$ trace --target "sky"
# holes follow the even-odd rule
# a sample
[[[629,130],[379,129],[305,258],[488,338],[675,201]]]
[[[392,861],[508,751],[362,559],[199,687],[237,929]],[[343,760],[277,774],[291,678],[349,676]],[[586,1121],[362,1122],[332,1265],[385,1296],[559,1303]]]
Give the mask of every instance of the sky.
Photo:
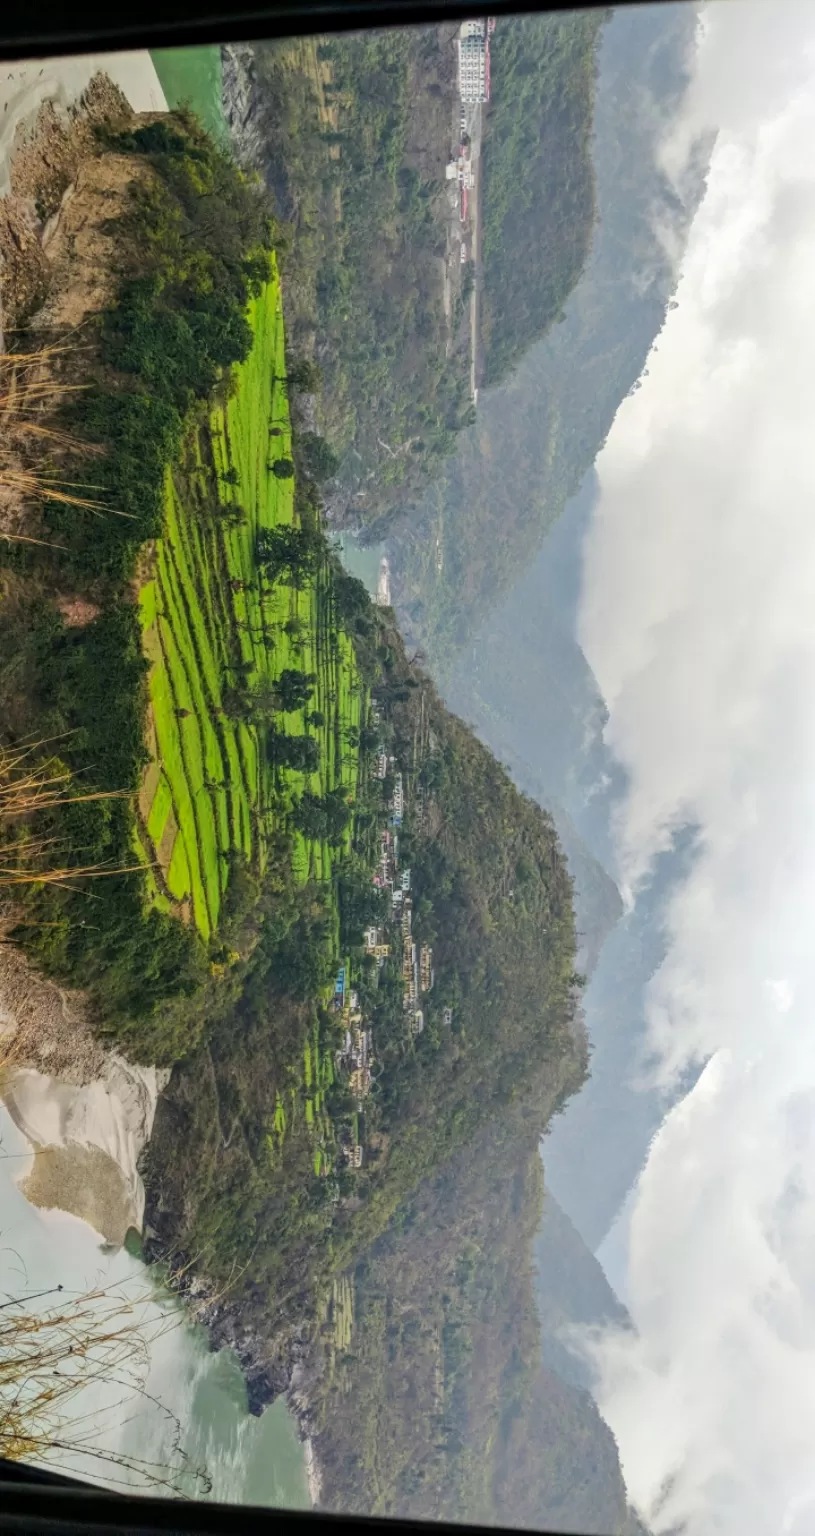
[[[708,1062],[694,1090],[669,1116],[656,1138],[631,1202],[624,1287],[637,1335],[608,1333],[594,1340],[599,1404],[618,1439],[629,1494],[658,1533],[685,1529],[689,1536],[811,1536],[815,1531],[815,6],[781,0],[719,0],[704,10],[696,70],[682,122],[663,151],[667,169],[679,169],[689,140],[702,128],[718,129],[706,194],[692,227],[671,311],[639,391],[624,403],[597,465],[601,490],[585,544],[579,637],[610,709],[606,740],[629,775],[614,834],[624,883],[632,897],[679,827],[698,828],[697,856],[666,910],[668,951],[646,998],[656,1077],[667,1085],[693,1060]]]

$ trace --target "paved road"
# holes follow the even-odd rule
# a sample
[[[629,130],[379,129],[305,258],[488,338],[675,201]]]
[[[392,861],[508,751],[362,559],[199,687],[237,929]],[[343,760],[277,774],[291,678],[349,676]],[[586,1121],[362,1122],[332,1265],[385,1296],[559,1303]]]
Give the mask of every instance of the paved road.
[[[481,155],[483,128],[483,108],[481,104],[474,104],[468,108],[468,129],[471,140],[471,156],[475,172],[475,185],[470,195],[469,209],[472,235],[471,258],[474,264],[475,278],[470,301],[471,363],[470,372],[470,386],[473,399],[477,399],[479,360],[480,292],[481,284]]]

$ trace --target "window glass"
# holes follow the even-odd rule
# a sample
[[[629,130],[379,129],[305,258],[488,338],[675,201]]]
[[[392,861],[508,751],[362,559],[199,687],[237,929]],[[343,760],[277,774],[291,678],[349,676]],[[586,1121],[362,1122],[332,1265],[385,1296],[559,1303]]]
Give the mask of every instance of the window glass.
[[[811,1433],[815,1406],[815,950],[815,538],[811,366],[815,338],[815,9],[796,0],[681,1],[191,48],[7,62],[0,78],[0,1453],[130,1492],[617,1536],[808,1536],[815,1528]]]

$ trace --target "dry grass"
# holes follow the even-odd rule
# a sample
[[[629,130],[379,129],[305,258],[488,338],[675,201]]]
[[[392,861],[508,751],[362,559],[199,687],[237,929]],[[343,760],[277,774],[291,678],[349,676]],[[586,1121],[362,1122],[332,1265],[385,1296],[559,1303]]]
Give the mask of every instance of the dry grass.
[[[181,1310],[161,1311],[155,1305],[155,1292],[148,1286],[126,1282],[75,1293],[59,1286],[40,1293],[4,1294],[0,1300],[0,1456],[13,1460],[57,1464],[99,1484],[132,1489],[141,1486],[185,1497],[211,1491],[205,1470],[191,1466],[181,1447],[181,1426],[173,1414],[151,1396],[146,1387],[151,1351],[158,1339],[181,1322]],[[165,1416],[167,1456],[161,1463],[131,1455],[117,1446],[118,1432],[129,1414],[148,1402]]]
[[[16,524],[21,510],[32,503],[57,502],[102,515],[112,510],[91,495],[94,485],[68,479],[47,464],[46,454],[97,456],[103,451],[51,425],[60,406],[86,386],[69,383],[59,376],[65,363],[82,348],[76,336],[32,352],[0,354],[0,521],[0,535],[13,541],[48,545],[48,541],[23,533]]]
[[[71,770],[49,751],[56,743],[38,740],[0,748],[0,892],[11,888],[42,884],[73,885],[78,881],[143,871],[144,865],[63,865],[59,860],[59,839],[39,834],[36,829],[36,816],[68,803],[128,798],[130,791],[102,791],[82,793]]]

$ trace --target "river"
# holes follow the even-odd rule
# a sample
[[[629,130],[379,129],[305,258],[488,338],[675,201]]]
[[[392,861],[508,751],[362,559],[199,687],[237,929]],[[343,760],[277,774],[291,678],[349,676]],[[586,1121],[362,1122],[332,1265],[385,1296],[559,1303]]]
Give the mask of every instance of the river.
[[[66,1427],[61,1438],[74,1444],[80,1435],[95,1454],[64,1450],[44,1464],[93,1481],[128,1482],[133,1488],[154,1489],[169,1466],[171,1482],[181,1491],[233,1502],[293,1508],[309,1507],[304,1454],[293,1418],[281,1400],[255,1419],[247,1413],[245,1385],[235,1357],[229,1352],[211,1353],[204,1328],[188,1323],[182,1304],[162,1287],[154,1273],[124,1248],[108,1251],[90,1225],[64,1212],[36,1210],[23,1196],[15,1181],[31,1164],[30,1148],[0,1105],[0,1286],[4,1297],[30,1298],[31,1315],[53,1302],[34,1299],[42,1292],[61,1284],[63,1297],[105,1289],[96,1305],[99,1315],[107,1307],[126,1317],[146,1355],[143,1372],[128,1366],[84,1387],[65,1410]],[[205,1468],[212,1488],[195,1478],[194,1470]],[[190,1470],[180,1485],[177,1478],[184,1465]],[[117,1464],[100,1460],[99,1453],[117,1458]]]

